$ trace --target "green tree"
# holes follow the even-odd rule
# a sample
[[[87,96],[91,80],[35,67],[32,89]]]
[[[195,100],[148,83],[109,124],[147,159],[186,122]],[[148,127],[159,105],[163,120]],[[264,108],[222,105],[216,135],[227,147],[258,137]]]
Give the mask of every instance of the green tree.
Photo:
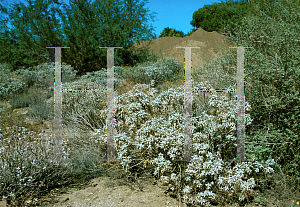
[[[58,3],[55,1],[46,1],[38,0],[34,2],[28,1],[30,6],[26,7],[23,3],[13,4],[9,10],[2,10],[3,13],[7,14],[12,21],[14,28],[9,31],[7,29],[6,32],[5,39],[14,44],[8,46],[6,41],[1,44],[9,47],[8,51],[1,51],[1,62],[7,61],[13,66],[14,70],[22,66],[27,67],[40,64],[54,59],[54,54],[52,55],[48,54],[45,47],[51,45],[63,45],[62,36],[58,33],[59,27],[58,20],[55,18],[54,13],[56,11],[61,12],[56,8],[52,8],[51,12],[47,11],[49,5]]]
[[[248,2],[250,6],[250,10],[249,15],[253,14],[254,15],[258,15],[258,7],[262,8],[262,11],[266,12],[268,15],[268,13],[271,14],[273,19],[275,20],[278,16],[278,11],[274,10],[279,7],[276,5],[278,2],[279,1],[271,0],[264,1],[258,0],[248,0]],[[282,2],[281,3],[282,5]]]
[[[199,9],[193,13],[193,19],[190,23],[193,27],[198,28],[200,27],[206,31],[210,32],[215,31],[220,32],[220,31],[226,24],[231,23],[229,24],[235,23],[240,24],[242,17],[246,16],[249,12],[249,7],[250,7],[248,3],[243,1],[234,2],[233,0],[229,0],[228,2],[216,3],[215,3],[211,5],[206,5],[202,8]]]
[[[89,72],[95,70],[99,70],[106,67],[107,57],[106,59],[107,50],[99,48],[100,46],[109,47],[113,46],[118,47],[124,47],[121,49],[115,49],[115,65],[135,63],[139,60],[133,59],[135,55],[135,50],[132,48],[134,40],[141,40],[150,39],[155,35],[151,33],[152,29],[148,29],[142,25],[146,19],[145,17],[147,10],[143,9],[145,3],[137,4],[137,2],[132,0],[123,2],[117,1],[95,1],[92,5],[83,0],[73,0],[69,6],[64,8],[68,11],[62,18],[64,25],[63,29],[65,31],[67,42],[69,42],[71,47],[70,51],[66,51],[67,55],[67,59],[74,59],[76,64],[80,64],[81,70],[83,72]],[[68,20],[64,18],[68,16]],[[75,59],[73,57],[75,53]]]
[[[159,36],[159,38],[162,37],[168,37],[166,36],[171,37],[175,36],[178,37],[184,37],[184,33],[182,31],[178,31],[173,28],[172,29],[168,27],[164,28],[164,29]]]
[[[144,57],[136,55],[144,50],[147,46],[138,50],[133,49],[133,41],[149,40],[156,36],[151,33],[152,27],[149,29],[143,25],[147,19],[146,14],[148,10],[144,10],[145,1],[140,4],[133,0],[129,0],[124,2],[108,0],[106,1],[96,1],[92,4],[85,0],[71,0],[69,6],[58,2],[54,0],[42,1],[44,0],[29,1],[30,5],[27,7],[22,4],[14,4],[12,9],[3,12],[9,15],[15,28],[8,32],[12,41],[16,43],[10,50],[11,55],[9,60],[14,66],[18,65],[26,67],[36,65],[49,60],[54,60],[54,49],[46,49],[45,46],[69,46],[72,48],[62,49],[62,55],[63,61],[72,66],[82,74],[103,68],[106,68],[106,59],[107,50],[99,48],[100,46],[108,47],[113,46],[125,48],[121,49],[115,49],[115,65],[119,65],[127,61],[136,62]],[[48,7],[53,4],[63,6],[64,12],[57,7],[52,8],[48,12]],[[62,26],[56,18],[55,14],[59,15],[63,22]],[[7,61],[9,57],[2,57],[1,62]],[[126,57],[126,60],[119,57]],[[45,54],[46,58],[41,57]]]
[[[0,58],[5,59],[8,57],[6,56],[9,49],[8,48],[9,46],[14,44],[16,44],[11,41],[9,37],[8,28],[6,24],[7,24],[8,20],[9,19],[4,17],[4,13],[7,12],[7,8],[4,7],[3,4],[0,4],[0,43],[2,50],[0,51],[1,56]],[[3,2],[3,0],[0,1]],[[5,55],[5,57],[2,56]]]
[[[0,6],[0,32],[1,36],[7,29],[8,31],[8,28],[6,24],[7,24],[8,20],[7,18],[4,18],[4,12],[8,11],[7,10],[1,3]],[[3,2],[3,0],[0,1]]]

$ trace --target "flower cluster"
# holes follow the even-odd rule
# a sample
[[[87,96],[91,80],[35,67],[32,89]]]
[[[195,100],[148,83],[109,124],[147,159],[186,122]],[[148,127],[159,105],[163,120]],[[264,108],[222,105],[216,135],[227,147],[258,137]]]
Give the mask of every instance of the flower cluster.
[[[115,119],[116,117],[115,127],[117,131],[117,136],[115,136],[118,159],[122,160],[121,164],[125,170],[130,172],[130,166],[133,159],[137,159],[151,160],[152,166],[155,166],[153,174],[159,178],[163,183],[168,184],[170,189],[174,190],[178,183],[178,175],[172,171],[177,166],[176,159],[182,159],[184,150],[184,88],[180,87],[163,92],[157,95],[155,90],[148,85],[144,84],[137,84],[131,91],[116,98]],[[275,164],[268,161],[264,165],[257,162],[251,163],[244,163],[238,164],[232,168],[228,167],[223,160],[227,158],[222,151],[221,145],[233,148],[232,153],[236,153],[235,143],[236,139],[235,135],[236,129],[235,120],[236,108],[236,104],[235,100],[230,100],[223,94],[218,94],[212,90],[209,94],[209,106],[205,111],[200,112],[193,106],[192,128],[193,128],[192,142],[193,148],[193,158],[184,171],[186,175],[182,182],[186,184],[181,193],[186,202],[191,203],[196,203],[208,206],[212,200],[218,199],[217,193],[224,193],[228,196],[238,196],[239,200],[243,200],[250,195],[255,184],[253,176],[258,171],[267,173],[274,172],[270,165]],[[198,89],[204,89],[211,88],[208,82],[204,83],[200,82],[193,88]],[[98,141],[106,143],[106,135],[100,135],[96,133],[94,135],[98,137]],[[101,110],[100,115],[103,121],[106,119],[107,110]],[[202,94],[200,91],[195,90],[193,97],[200,98]],[[245,114],[246,124],[250,124],[252,120],[248,114]],[[245,103],[245,110],[249,111],[251,107],[248,103]],[[216,146],[215,143],[222,143]]]

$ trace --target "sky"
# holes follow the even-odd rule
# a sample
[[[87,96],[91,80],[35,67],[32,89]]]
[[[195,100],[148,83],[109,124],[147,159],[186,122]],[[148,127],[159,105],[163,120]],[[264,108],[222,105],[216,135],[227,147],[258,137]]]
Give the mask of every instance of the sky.
[[[194,27],[190,23],[192,20],[193,13],[199,9],[204,7],[204,5],[210,5],[214,3],[221,3],[221,0],[162,0],[149,0],[144,6],[144,8],[149,10],[147,14],[153,14],[155,22],[150,20],[146,24],[151,24],[154,28],[154,32],[158,37],[165,27],[173,28],[186,34],[191,31]],[[25,4],[26,7],[30,4],[25,0],[3,0],[4,5],[7,6],[12,4],[21,2]],[[59,2],[63,2],[69,5],[69,0],[59,0]],[[11,28],[11,24],[9,22],[7,27]],[[96,0],[90,0],[90,2],[94,2]],[[152,12],[156,12],[155,14]]]

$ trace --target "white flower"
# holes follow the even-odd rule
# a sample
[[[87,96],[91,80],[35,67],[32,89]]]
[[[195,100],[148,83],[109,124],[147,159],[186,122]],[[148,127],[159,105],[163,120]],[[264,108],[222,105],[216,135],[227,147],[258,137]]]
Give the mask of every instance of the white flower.
[[[185,194],[189,193],[192,188],[189,186],[185,186],[185,189],[184,187],[183,191]]]
[[[239,200],[242,201],[246,198],[245,197],[244,195],[239,195]]]
[[[172,181],[176,181],[177,179],[177,177],[175,173],[172,173],[171,175],[171,179]]]

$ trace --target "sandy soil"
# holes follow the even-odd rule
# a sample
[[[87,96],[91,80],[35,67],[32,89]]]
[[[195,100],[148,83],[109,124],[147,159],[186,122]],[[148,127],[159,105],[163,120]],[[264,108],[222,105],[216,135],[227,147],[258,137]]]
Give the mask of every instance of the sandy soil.
[[[119,207],[124,206],[141,207],[145,206],[150,207],[164,206],[165,207],[180,206],[184,207],[188,206],[179,202],[174,198],[172,198],[165,194],[163,188],[153,184],[147,183],[144,181],[140,181],[132,187],[130,187],[124,184],[121,179],[113,180],[107,177],[100,177],[94,179],[81,189],[75,188],[71,188],[67,190],[67,193],[63,193],[54,197],[50,199],[45,199],[42,206],[53,207],[75,207],[84,206],[105,207],[114,206]]]

